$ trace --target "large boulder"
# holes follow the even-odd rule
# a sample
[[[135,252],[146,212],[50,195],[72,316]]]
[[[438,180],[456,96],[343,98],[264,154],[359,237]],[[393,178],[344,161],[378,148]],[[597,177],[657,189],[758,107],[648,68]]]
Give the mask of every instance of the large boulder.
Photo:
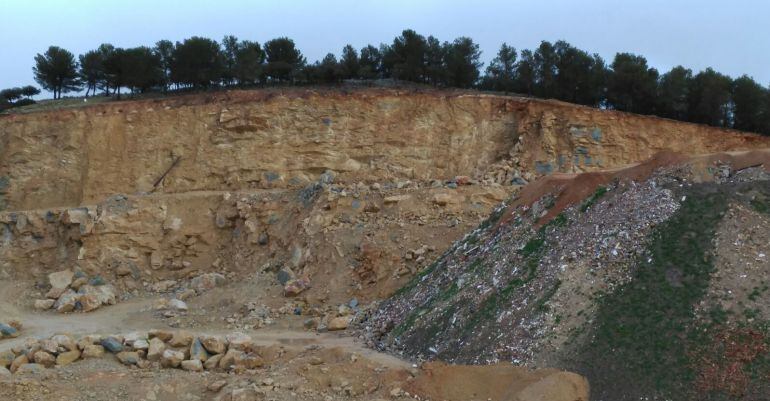
[[[102,357],[105,353],[105,349],[102,345],[94,344],[88,344],[84,347],[81,355],[83,359],[92,358],[98,358]]]
[[[56,358],[51,354],[45,351],[41,351],[34,352],[33,359],[34,362],[48,368],[53,367],[56,363]]]
[[[169,368],[174,368],[179,367],[185,356],[183,352],[172,350],[167,348],[163,353],[160,360],[161,366]]]
[[[18,337],[19,333],[17,329],[8,324],[0,323],[0,338],[5,337]]]
[[[48,275],[48,280],[51,288],[61,289],[65,289],[71,284],[73,280],[74,274],[71,270],[65,270],[58,272],[52,273]]]
[[[65,313],[74,311],[81,296],[71,289],[64,290],[64,292],[54,304],[54,308],[60,313]]]
[[[190,360],[198,360],[204,363],[208,359],[209,355],[201,342],[197,337],[192,342],[190,348]]]
[[[206,336],[201,338],[201,342],[204,347],[209,353],[216,354],[222,354],[226,352],[227,348],[227,343],[222,337],[218,336]]]
[[[117,359],[124,365],[135,365],[139,362],[140,358],[139,354],[137,352],[129,351],[124,351],[116,354]]]
[[[57,356],[56,360],[56,364],[62,366],[67,365],[74,362],[79,359],[81,355],[80,351],[75,350],[61,353]]]
[[[222,285],[227,281],[224,275],[217,273],[208,273],[196,277],[192,280],[191,284],[192,288],[196,290],[199,293],[207,291]]]
[[[162,355],[166,348],[165,344],[159,337],[155,337],[150,339],[148,348],[147,353],[147,359],[151,361],[157,361],[161,359]]]
[[[108,337],[101,340],[100,344],[108,351],[112,353],[118,353],[123,351],[124,349],[123,345],[121,341],[114,337]]]

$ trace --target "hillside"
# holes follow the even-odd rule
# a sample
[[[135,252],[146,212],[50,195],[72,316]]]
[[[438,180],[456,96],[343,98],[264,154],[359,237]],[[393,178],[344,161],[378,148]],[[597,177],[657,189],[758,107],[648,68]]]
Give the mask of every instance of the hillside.
[[[0,395],[32,400],[47,397],[24,390],[26,373],[74,400],[100,388],[106,399],[145,398],[172,399],[175,390],[199,399],[234,399],[243,392],[270,399],[413,399],[586,400],[590,385],[603,394],[616,394],[602,382],[615,376],[584,364],[586,352],[604,352],[584,347],[594,322],[614,322],[618,313],[595,304],[597,295],[635,284],[636,261],[649,253],[656,233],[681,218],[698,226],[685,233],[700,245],[688,253],[699,255],[722,222],[718,209],[735,208],[763,239],[764,208],[766,152],[744,152],[770,147],[769,137],[557,102],[463,91],[366,88],[232,91],[100,104],[0,116],[0,335],[0,367],[14,371]],[[364,348],[349,325],[355,320],[370,328],[363,339],[370,345],[399,356]],[[70,373],[91,378],[106,374],[118,384],[111,386],[94,379],[84,391]],[[708,218],[693,219],[702,206],[695,201],[716,192]],[[672,279],[690,285],[685,266],[670,271]],[[427,358],[467,365],[410,364]],[[473,385],[458,386],[467,376],[476,378]],[[227,387],[205,390],[222,379]],[[684,316],[682,327],[695,327]]]
[[[391,298],[383,302],[365,324],[370,344],[417,359],[437,359],[457,363],[485,364],[507,361],[534,367],[561,367],[587,376],[595,400],[679,399],[763,399],[770,389],[767,326],[770,316],[766,306],[770,265],[770,154],[767,150],[693,158],[667,153],[636,166],[611,172],[548,177],[527,186],[510,205],[498,209],[488,220],[453,244],[449,250]]]

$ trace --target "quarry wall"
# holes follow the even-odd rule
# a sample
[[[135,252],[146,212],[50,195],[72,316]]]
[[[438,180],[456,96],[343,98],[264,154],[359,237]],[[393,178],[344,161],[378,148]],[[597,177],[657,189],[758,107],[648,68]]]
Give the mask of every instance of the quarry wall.
[[[476,93],[382,89],[295,91],[238,91],[155,100],[117,102],[64,110],[0,116],[0,210],[23,210],[97,203],[112,194],[175,193],[191,191],[302,188],[327,169],[335,171],[340,182],[448,179],[460,174],[510,185],[511,177],[612,168],[643,160],[664,149],[696,154],[770,146],[770,138],[686,123],[577,106],[565,103]],[[169,173],[156,189],[154,185],[165,172]]]

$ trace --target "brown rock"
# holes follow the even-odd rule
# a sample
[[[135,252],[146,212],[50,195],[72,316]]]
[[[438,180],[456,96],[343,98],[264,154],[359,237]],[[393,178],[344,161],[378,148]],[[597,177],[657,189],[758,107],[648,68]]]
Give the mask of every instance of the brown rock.
[[[3,350],[5,351],[0,351],[0,367],[5,367],[5,368],[9,367],[16,357],[14,353],[10,350]]]
[[[284,296],[290,297],[298,295],[306,290],[310,287],[310,283],[309,279],[305,278],[298,278],[300,279],[289,280],[284,287]]]
[[[329,321],[327,326],[329,331],[344,330],[348,327],[352,319],[352,316],[343,316],[334,318]]]
[[[147,354],[147,359],[151,361],[157,361],[161,358],[164,351],[166,347],[165,343],[158,337],[153,337],[149,342]]]
[[[79,298],[80,307],[83,312],[89,312],[97,309],[101,307],[102,305],[101,301],[95,295],[91,294],[82,294]]]
[[[153,329],[148,332],[148,338],[152,339],[153,338],[159,338],[160,340],[165,342],[170,340],[174,335],[174,332],[166,330],[159,330]]]
[[[241,351],[234,349],[229,349],[225,355],[221,358],[219,363],[219,367],[223,369],[228,370],[236,366],[236,360],[241,360],[245,357],[245,353]]]
[[[47,352],[43,351],[39,351],[33,354],[33,360],[34,362],[43,366],[47,368],[54,366],[56,362],[56,358],[51,354]]]
[[[64,289],[68,287],[72,282],[74,274],[71,270],[66,270],[58,272],[52,273],[48,275],[49,284],[54,288]]]
[[[47,310],[52,308],[56,300],[52,299],[38,299],[40,300],[35,300],[34,304],[34,308],[38,310]]]
[[[74,351],[78,350],[77,344],[70,336],[62,334],[55,335],[50,339],[53,341],[61,348],[65,349],[68,351]]]
[[[201,361],[196,359],[197,360],[186,360],[181,362],[181,368],[186,371],[190,371],[199,372],[203,370],[203,365]]]
[[[25,355],[21,355],[17,357],[16,357],[12,363],[11,364],[9,369],[11,373],[15,373],[18,369],[22,365],[30,363],[30,362],[29,358]]]
[[[161,366],[174,368],[179,367],[185,356],[183,352],[171,350],[172,349],[168,349],[163,352],[161,359]]]
[[[15,372],[17,375],[34,374],[40,373],[46,368],[42,365],[34,363],[28,363],[20,366]]]
[[[220,362],[224,355],[225,354],[215,354],[207,359],[204,363],[203,365],[206,370],[213,370],[219,367]]]
[[[67,289],[66,287],[62,288],[59,288],[53,287],[46,293],[45,297],[52,300],[55,300],[61,297],[61,296]]]
[[[58,355],[56,359],[56,364],[62,366],[67,365],[74,362],[79,359],[81,354],[80,351],[74,350],[72,351],[64,352]]]
[[[190,346],[194,338],[194,337],[190,332],[186,331],[176,331],[173,336],[168,342],[170,346],[175,347],[186,347]]]
[[[116,354],[117,359],[122,363],[126,365],[136,365],[140,359],[139,353],[135,352],[124,351]]]
[[[205,349],[209,352],[213,354],[221,354],[225,353],[227,349],[227,345],[226,341],[222,338],[218,336],[206,336],[201,338],[201,341]]]
[[[229,345],[228,348],[243,351],[249,350],[252,344],[252,338],[244,333],[239,332],[235,332],[230,334],[226,335],[226,339]]]
[[[102,357],[105,353],[105,349],[102,345],[94,344],[89,344],[84,347],[81,355],[83,359],[92,358],[98,358]]]

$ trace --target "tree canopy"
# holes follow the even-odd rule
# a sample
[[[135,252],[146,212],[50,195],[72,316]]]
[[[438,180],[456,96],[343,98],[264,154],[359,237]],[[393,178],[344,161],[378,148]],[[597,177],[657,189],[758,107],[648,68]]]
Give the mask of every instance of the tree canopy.
[[[122,88],[138,93],[154,90],[181,90],[228,86],[312,84],[337,84],[346,80],[392,79],[442,87],[474,88],[556,99],[590,106],[644,114],[652,114],[680,120],[770,134],[770,89],[746,75],[733,79],[710,68],[696,73],[682,66],[677,66],[662,74],[649,65],[644,56],[628,53],[617,53],[609,66],[600,56],[578,48],[565,41],[543,41],[535,48],[518,50],[504,42],[485,70],[479,45],[467,36],[447,41],[406,28],[389,43],[365,45],[359,49],[348,43],[338,54],[328,53],[320,60],[309,64],[291,38],[279,37],[262,43],[227,35],[219,42],[203,37],[192,37],[179,42],[160,40],[153,47],[117,48],[107,43],[76,57],[66,50],[53,46],[35,57],[34,76],[42,88],[52,92],[57,99],[64,93],[85,89],[85,96],[94,95],[101,89],[105,95],[115,94],[119,96]]]
[[[53,92],[54,99],[60,98],[62,93],[80,90],[81,87],[77,71],[77,64],[74,56],[71,52],[56,46],[52,46],[47,49],[45,53],[36,55],[33,70],[35,81],[47,90]]]

